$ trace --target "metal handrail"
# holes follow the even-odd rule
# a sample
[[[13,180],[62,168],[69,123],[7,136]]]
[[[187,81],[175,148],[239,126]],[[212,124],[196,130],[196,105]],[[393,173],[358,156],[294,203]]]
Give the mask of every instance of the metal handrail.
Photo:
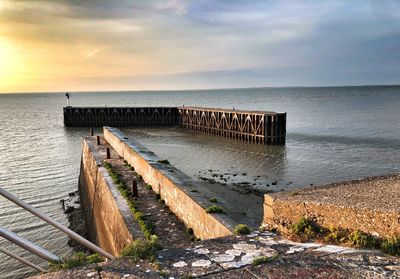
[[[44,269],[39,266],[38,266],[23,258],[15,254],[0,247],[0,252],[1,252],[23,263],[41,272],[46,272],[48,271]]]
[[[4,189],[0,187],[0,195],[4,197],[38,217],[55,227],[66,234],[71,238],[78,242],[89,249],[96,252],[109,259],[114,259],[114,257],[110,254],[91,242],[87,240],[78,234],[61,224],[47,216],[42,213],[27,203],[21,200],[16,196],[8,192]]]

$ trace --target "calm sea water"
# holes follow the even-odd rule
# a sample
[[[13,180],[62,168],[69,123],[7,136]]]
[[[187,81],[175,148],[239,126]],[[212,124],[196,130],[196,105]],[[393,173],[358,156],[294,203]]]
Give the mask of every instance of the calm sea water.
[[[288,112],[287,143],[284,147],[262,147],[199,135],[172,130],[165,134],[148,130],[143,133],[135,134],[161,156],[170,158],[174,164],[193,175],[201,168],[218,168],[224,161],[226,166],[264,176],[257,186],[262,188],[267,181],[278,180],[277,190],[314,184],[327,183],[342,180],[398,172],[400,168],[400,87],[376,87],[306,88],[276,88],[196,91],[79,93],[72,94],[71,101],[72,106],[163,106],[188,105]],[[37,208],[64,224],[69,223],[62,211],[59,200],[66,197],[68,193],[77,189],[82,137],[88,133],[87,129],[63,128],[62,108],[65,104],[64,94],[10,94],[0,96],[0,186],[14,193]],[[62,234],[3,198],[0,198],[0,226],[7,228],[60,256],[67,256],[72,251],[66,244],[68,239]],[[20,278],[32,274],[31,270],[0,253],[0,278]],[[1,239],[0,245],[38,264],[45,265],[42,260]],[[166,152],[171,148],[177,152]],[[183,157],[188,158],[186,162],[182,162]],[[186,154],[196,154],[190,158]]]

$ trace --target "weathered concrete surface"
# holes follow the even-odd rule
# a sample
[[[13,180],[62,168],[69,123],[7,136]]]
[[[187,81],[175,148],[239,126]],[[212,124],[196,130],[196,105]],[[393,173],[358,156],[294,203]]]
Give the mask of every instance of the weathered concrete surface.
[[[233,221],[227,216],[223,214],[208,214],[205,209],[213,204],[195,191],[199,186],[194,180],[174,167],[168,164],[160,163],[160,158],[152,152],[136,142],[127,138],[124,134],[117,129],[108,127],[104,127],[104,136],[106,140],[120,156],[124,158],[128,163],[134,167],[136,172],[142,176],[144,181],[152,186],[153,190],[160,195],[173,213],[184,222],[186,226],[193,229],[195,235],[202,239],[207,239],[224,236],[231,235],[235,225]]]
[[[111,179],[107,171],[102,165],[101,155],[94,147],[95,141],[95,137],[89,137],[84,140],[83,146],[80,177],[79,178],[79,189],[83,211],[90,240],[92,240],[108,252],[114,255],[119,255],[120,251],[135,238],[139,237],[142,235],[125,200],[121,195]]]
[[[314,187],[288,192],[282,192],[265,195],[264,206],[264,218],[263,222],[266,226],[273,227],[281,227],[298,221],[304,216],[315,217],[317,221],[321,226],[328,227],[333,226],[353,230],[361,230],[373,234],[377,234],[382,237],[390,237],[396,235],[400,235],[400,174],[369,178],[352,181],[332,184],[320,187]]]
[[[121,259],[99,264],[97,269],[93,266],[34,277],[39,279],[55,278],[149,278],[246,278],[292,278],[296,279],[301,278],[400,278],[400,258],[383,255],[379,251],[367,250],[360,250],[344,247],[311,243],[298,243],[289,241],[269,232],[260,232],[256,231],[247,236],[232,236],[204,241],[182,248],[177,249],[173,248],[159,251],[156,265],[145,261],[134,262],[129,259]],[[253,266],[253,260],[261,255],[271,258],[267,262],[257,266]]]

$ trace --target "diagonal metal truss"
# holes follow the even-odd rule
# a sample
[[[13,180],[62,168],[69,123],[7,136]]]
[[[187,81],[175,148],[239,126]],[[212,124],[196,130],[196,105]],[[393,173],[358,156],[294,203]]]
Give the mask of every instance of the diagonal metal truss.
[[[286,113],[263,112],[253,111],[244,111],[221,109],[194,107],[178,107],[180,122],[183,127],[189,128],[207,134],[217,135],[236,139],[254,143],[269,144],[285,144],[286,124]]]

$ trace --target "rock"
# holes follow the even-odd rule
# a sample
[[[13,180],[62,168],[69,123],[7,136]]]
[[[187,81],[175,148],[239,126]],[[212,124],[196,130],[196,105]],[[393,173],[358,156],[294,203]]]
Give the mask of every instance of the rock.
[[[68,194],[70,197],[74,197],[76,193],[74,192],[72,192]]]
[[[200,260],[198,260],[192,263],[192,267],[209,267],[211,265],[211,261],[210,260],[206,260],[202,259]]]
[[[210,259],[218,263],[227,262],[233,261],[235,257],[235,255],[229,254],[220,254],[222,255],[215,256]]]
[[[211,253],[210,252],[208,249],[204,248],[200,248],[193,251],[198,254],[203,254],[203,255]]]
[[[241,250],[232,249],[228,249],[230,250],[226,250],[225,253],[230,255],[239,256],[243,253],[242,252]]]
[[[242,243],[237,243],[239,244],[234,244],[233,247],[234,249],[239,250],[240,250],[245,253],[250,250],[254,250],[256,249],[256,245],[252,244]]]
[[[179,268],[187,266],[187,263],[183,261],[180,261],[175,263],[174,262],[173,267]]]

